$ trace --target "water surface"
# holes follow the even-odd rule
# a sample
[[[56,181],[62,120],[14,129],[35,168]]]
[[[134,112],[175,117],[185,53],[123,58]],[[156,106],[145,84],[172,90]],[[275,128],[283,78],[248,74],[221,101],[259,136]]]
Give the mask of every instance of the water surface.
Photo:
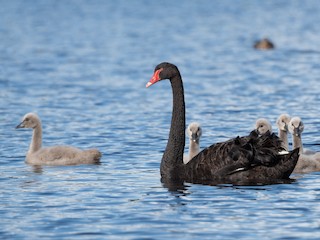
[[[1,166],[0,235],[2,239],[200,239],[318,239],[320,234],[320,182],[319,173],[291,176],[295,181],[290,184],[259,186],[206,186],[186,183],[181,191],[171,191],[161,185],[159,173],[159,164],[165,147],[170,126],[172,97],[169,82],[164,81],[146,90],[145,85],[151,76],[156,65],[164,60],[178,65],[184,80],[187,122],[199,121],[203,128],[202,147],[240,135],[248,134],[258,117],[268,118],[275,128],[275,120],[282,112],[301,117],[305,125],[303,140],[306,148],[320,152],[319,143],[320,63],[319,39],[320,6],[317,1],[211,1],[207,0],[193,1],[97,1],[13,1],[1,1],[0,16],[0,156]],[[82,148],[98,148],[103,154],[100,165],[65,166],[36,168],[23,163],[31,136],[31,130],[14,130],[26,112],[38,112],[43,124],[43,146],[66,144]],[[252,47],[255,40],[267,36],[277,45],[274,51],[255,51]]]

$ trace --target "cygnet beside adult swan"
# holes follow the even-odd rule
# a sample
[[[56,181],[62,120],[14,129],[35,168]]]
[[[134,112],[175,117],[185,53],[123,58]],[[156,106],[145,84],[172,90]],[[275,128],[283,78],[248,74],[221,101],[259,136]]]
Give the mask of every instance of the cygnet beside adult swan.
[[[271,135],[272,131],[272,127],[271,123],[266,119],[264,118],[260,118],[256,121],[255,128],[256,130],[259,135],[263,135],[267,133],[268,131]]]
[[[285,151],[283,152],[288,151],[289,147],[288,146],[288,142],[287,129],[290,119],[289,115],[285,114],[281,114],[277,120],[277,122],[276,123],[279,129],[279,137],[282,142],[282,146],[284,150]],[[256,130],[259,135],[261,135],[269,133],[269,134],[273,132],[271,123],[266,119],[265,118],[261,118],[256,121]]]
[[[166,186],[170,186],[185,182],[208,184],[228,183],[244,185],[276,182],[280,179],[288,179],[296,164],[299,155],[297,149],[285,155],[278,154],[282,150],[280,139],[273,134],[265,135],[259,137],[255,132],[245,137],[237,137],[224,142],[214,144],[203,150],[193,158],[186,164],[183,163],[183,156],[185,144],[185,110],[184,91],[182,79],[178,68],[173,64],[164,62],[156,66],[152,77],[145,87],[149,87],[161,80],[168,79],[170,80],[173,96],[173,107],[170,131],[167,145],[162,158],[160,167],[161,179]]]
[[[288,126],[291,119],[289,115],[287,114],[281,114],[278,118],[276,122],[277,128],[278,126],[278,135],[281,140],[282,140],[284,149],[287,151],[289,150],[288,137]]]
[[[40,119],[37,114],[33,113],[29,113],[24,116],[22,122],[15,128],[32,128],[33,130],[32,140],[28,151],[25,159],[28,164],[37,165],[66,165],[89,164],[98,163],[101,157],[101,153],[95,149],[83,150],[70,146],[54,146],[50,147],[42,148],[42,127]]]
[[[189,154],[184,156],[183,160],[184,162],[184,164],[186,164],[195,156],[200,152],[200,140],[202,133],[202,129],[199,123],[195,122],[192,122],[188,127],[186,131],[189,138]]]
[[[311,172],[320,171],[320,153],[308,154],[304,153],[304,151],[301,137],[304,129],[304,125],[300,117],[293,117],[289,123],[288,127],[289,131],[292,135],[293,141],[293,148],[299,147],[300,149],[300,156],[296,166],[294,170],[294,173],[307,173]]]

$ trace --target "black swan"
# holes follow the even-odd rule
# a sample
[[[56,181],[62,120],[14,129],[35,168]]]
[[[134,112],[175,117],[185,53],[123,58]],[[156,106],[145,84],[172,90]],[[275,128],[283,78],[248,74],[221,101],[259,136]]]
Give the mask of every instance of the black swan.
[[[300,117],[293,117],[290,121],[288,127],[289,131],[292,135],[293,143],[293,148],[299,147],[300,151],[300,155],[297,163],[295,168],[293,172],[296,173],[306,173],[320,171],[320,153],[304,149],[301,136],[304,129],[304,125]]]
[[[203,150],[186,164],[183,163],[183,155],[185,144],[185,111],[184,90],[181,76],[177,67],[173,64],[164,62],[156,66],[153,76],[146,85],[147,88],[161,80],[169,79],[171,84],[173,96],[173,108],[169,138],[160,165],[161,180],[165,185],[169,186],[176,183],[179,185],[184,182],[206,184],[212,185],[229,183],[238,185],[265,184],[269,184],[288,179],[294,168],[298,159],[299,154],[297,149],[287,154],[281,155],[278,153],[282,150],[280,139],[273,134],[265,135],[260,137],[254,132],[245,137],[237,137],[224,142],[214,144],[208,147]]]
[[[54,146],[50,147],[42,148],[42,127],[40,119],[37,114],[33,113],[29,113],[24,116],[22,122],[15,128],[33,128],[33,133],[32,140],[28,151],[26,157],[26,163],[33,165],[65,165],[88,164],[99,163],[101,157],[101,153],[96,149],[82,150],[74,147],[68,146]]]
[[[189,154],[184,156],[183,160],[184,164],[186,164],[196,155],[200,152],[200,139],[202,135],[202,129],[200,124],[196,122],[193,122],[189,124],[186,131],[189,138]]]

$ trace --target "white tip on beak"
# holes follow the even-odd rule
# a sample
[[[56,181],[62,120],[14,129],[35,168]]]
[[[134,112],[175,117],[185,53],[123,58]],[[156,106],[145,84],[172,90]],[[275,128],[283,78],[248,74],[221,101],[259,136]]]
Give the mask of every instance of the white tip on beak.
[[[153,84],[149,81],[146,85],[146,89],[147,88]]]

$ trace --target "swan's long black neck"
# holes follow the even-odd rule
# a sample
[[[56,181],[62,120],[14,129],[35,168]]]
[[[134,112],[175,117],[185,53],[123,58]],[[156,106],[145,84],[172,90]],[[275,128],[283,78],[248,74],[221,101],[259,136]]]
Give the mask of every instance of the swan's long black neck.
[[[173,109],[172,114],[171,125],[168,142],[164,153],[162,158],[160,171],[163,180],[177,180],[183,178],[183,174],[180,170],[183,165],[183,155],[185,144],[185,111],[184,92],[183,85],[180,73],[170,79],[172,88],[173,98]]]

